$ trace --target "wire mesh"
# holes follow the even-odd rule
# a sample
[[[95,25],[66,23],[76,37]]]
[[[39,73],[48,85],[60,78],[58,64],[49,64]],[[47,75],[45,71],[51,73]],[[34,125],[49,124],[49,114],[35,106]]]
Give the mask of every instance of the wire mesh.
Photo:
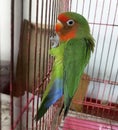
[[[11,46],[10,49],[10,100],[9,98],[10,106],[10,127],[9,129],[13,130],[18,129],[22,130],[27,129],[38,130],[69,129],[79,129],[83,130],[98,129],[103,129],[118,130],[118,68],[117,64],[118,62],[117,58],[118,52],[118,9],[118,0],[51,0],[27,0],[21,1],[20,5],[18,5],[17,1],[11,0],[10,17],[10,24],[11,28],[10,41]],[[64,122],[60,119],[63,118],[58,116],[58,112],[60,105],[60,101],[50,108],[43,118],[39,122],[34,121],[34,117],[37,111],[41,101],[43,94],[50,79],[50,74],[52,67],[53,62],[53,58],[48,54],[48,50],[51,48],[50,37],[55,35],[55,30],[54,26],[57,20],[57,15],[61,12],[66,11],[72,11],[77,12],[83,15],[88,20],[91,30],[91,32],[96,41],[94,54],[93,52],[89,63],[84,72],[89,76],[84,76],[82,77],[81,90],[87,84],[85,88],[84,96],[82,90],[79,91],[79,97],[73,99],[73,103],[74,107],[71,107],[68,115]],[[18,40],[15,39],[17,33],[16,26],[16,22],[18,18],[16,11],[18,6],[19,9],[20,18],[19,27],[20,27]],[[3,96],[0,92],[0,129],[4,128],[3,127],[2,118],[2,103],[3,105],[2,96]],[[19,48],[18,52],[17,65],[15,59],[16,55],[15,49],[16,43]],[[1,83],[1,77],[0,80]]]
[[[51,107],[51,109],[47,112],[46,116],[42,118],[43,119],[38,122],[34,121],[34,116],[39,106],[42,95],[49,80],[49,76],[52,66],[53,58],[48,55],[48,51],[51,47],[49,39],[50,35],[54,35],[54,25],[56,21],[57,17],[57,15],[59,12],[59,6],[60,2],[51,0],[49,1],[45,0],[39,1],[40,0],[35,1],[35,2],[31,0],[27,1],[22,1],[21,8],[21,27],[20,44],[19,49],[17,66],[16,70],[15,83],[13,87],[13,83],[11,79],[11,83],[11,107],[11,113],[13,118],[11,120],[11,129],[30,129],[28,128],[37,129],[51,129],[51,125],[50,125],[53,120],[53,114],[56,110],[57,105],[54,106],[56,107]],[[11,11],[12,11],[11,18],[11,23],[12,27],[11,34],[12,39],[11,44],[12,44],[11,49],[11,54],[12,58],[11,61],[12,65],[14,64],[13,59],[14,53],[14,38],[14,5],[15,7],[14,1],[11,1],[11,6],[12,4]],[[16,99],[13,99],[13,95],[20,97]],[[11,70],[11,74],[13,77],[14,72],[12,71],[13,67]],[[27,5],[27,8],[24,7]],[[53,127],[55,127],[54,124]],[[17,114],[18,116],[15,115]]]

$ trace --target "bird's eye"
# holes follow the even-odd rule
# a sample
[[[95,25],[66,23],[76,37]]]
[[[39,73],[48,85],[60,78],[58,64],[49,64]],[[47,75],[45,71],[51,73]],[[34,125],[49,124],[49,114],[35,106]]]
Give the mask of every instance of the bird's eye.
[[[68,20],[67,23],[68,26],[73,26],[74,24],[74,20]]]

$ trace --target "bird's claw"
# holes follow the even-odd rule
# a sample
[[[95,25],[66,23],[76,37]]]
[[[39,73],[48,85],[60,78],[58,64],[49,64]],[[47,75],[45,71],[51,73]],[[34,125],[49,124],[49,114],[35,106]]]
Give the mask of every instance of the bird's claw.
[[[51,36],[50,39],[50,41],[52,45],[51,47],[53,48],[57,47],[59,43],[59,39],[58,35],[54,35],[56,36]]]

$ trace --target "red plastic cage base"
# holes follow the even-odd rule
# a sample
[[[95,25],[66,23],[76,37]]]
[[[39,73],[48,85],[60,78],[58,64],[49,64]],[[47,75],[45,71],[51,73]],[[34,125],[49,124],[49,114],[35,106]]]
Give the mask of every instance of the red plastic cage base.
[[[113,125],[105,123],[96,122],[87,120],[79,119],[75,117],[71,117],[69,116],[65,119],[64,124],[64,125],[62,129],[65,130],[118,130],[118,125]]]
[[[118,113],[118,104],[113,103],[103,104],[102,103],[100,100],[94,99],[86,98],[86,102],[83,106],[83,113],[84,113],[97,116],[100,117],[101,117],[113,120],[118,121],[118,115],[117,117]]]

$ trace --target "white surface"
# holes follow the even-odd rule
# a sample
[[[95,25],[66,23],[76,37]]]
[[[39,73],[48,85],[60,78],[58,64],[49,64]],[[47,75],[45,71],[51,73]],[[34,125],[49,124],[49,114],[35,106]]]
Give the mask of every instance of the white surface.
[[[1,121],[2,130],[10,130],[10,122],[11,118],[10,113],[10,96],[3,94],[1,94],[1,100],[2,102],[1,109],[2,117],[1,115],[2,123]],[[20,114],[20,108],[19,106],[20,102],[20,98],[14,98],[14,125],[16,121],[17,121]],[[28,127],[29,129],[32,128],[32,101],[29,105],[28,120]],[[21,118],[22,124],[22,126],[25,130],[26,124],[26,112],[24,112],[22,116],[22,120]],[[26,97],[26,92],[24,96],[22,96],[22,109],[26,106],[27,102]],[[36,110],[37,102],[36,103],[37,99],[37,96],[35,96],[34,109],[34,114],[36,114]],[[16,130],[19,130],[19,124],[17,124]],[[29,93],[29,99],[33,96],[31,95],[33,94]],[[34,127],[36,126],[35,119],[34,121]],[[39,104],[40,102],[40,97],[39,99]]]
[[[2,100],[1,105],[1,124],[2,130],[10,130],[10,97],[8,95],[2,94],[1,95],[1,102]]]
[[[7,0],[3,0],[5,1],[0,0],[0,54],[1,52],[0,56],[1,56],[0,58],[3,60],[9,60],[10,58],[10,0],[9,1]]]
[[[11,0],[0,0],[0,59],[3,60],[10,61],[10,57],[11,43],[11,37],[10,39],[11,35]],[[21,18],[21,1],[17,0],[15,2],[15,3],[14,20],[15,20],[14,23],[14,52],[15,64],[16,66],[16,62],[18,53],[19,42],[20,34]]]
[[[117,104],[118,104],[118,86],[116,85],[117,86],[114,85],[102,83],[94,82],[90,81],[89,87],[88,88],[87,95],[85,96],[92,98],[100,100],[104,103],[106,104],[110,102]]]

